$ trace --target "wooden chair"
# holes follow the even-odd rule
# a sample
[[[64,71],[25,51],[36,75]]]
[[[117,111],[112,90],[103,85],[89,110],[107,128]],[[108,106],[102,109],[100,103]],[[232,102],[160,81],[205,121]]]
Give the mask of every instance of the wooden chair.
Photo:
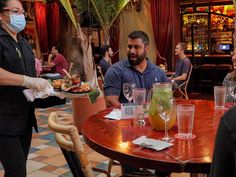
[[[101,77],[103,84],[104,82],[104,76],[102,72],[101,66],[97,65],[97,70],[99,74]]]
[[[99,168],[91,167],[91,164],[90,164],[86,155],[84,151],[84,148],[79,136],[78,130],[75,126],[70,124],[72,122],[67,120],[62,121],[67,123],[64,125],[58,123],[59,121],[56,113],[52,112],[49,116],[48,121],[48,126],[55,134],[55,138],[57,143],[60,147],[65,158],[66,159],[69,166],[74,177],[95,177],[95,176],[94,172],[98,172],[103,173],[107,175],[107,177],[111,177],[111,169],[112,165],[118,165],[120,164],[111,159],[109,161],[107,170],[104,170]],[[122,175],[122,177],[150,177],[157,176],[146,170],[141,170],[143,171],[135,172],[128,174]]]
[[[173,91],[173,93],[178,90],[181,94],[181,96],[183,96],[187,101],[189,99],[187,91],[188,84],[190,79],[193,68],[193,65],[191,65],[187,78],[183,83],[179,85],[177,89]]]
[[[163,60],[165,67],[166,70],[168,70],[168,67],[166,58],[162,57],[159,52],[160,51],[156,50],[158,57],[162,60]]]
[[[49,116],[48,121],[48,125],[49,127],[55,134],[56,141],[60,147],[63,153],[63,154],[67,161],[72,173],[74,177],[95,177],[94,171],[102,173],[106,173],[107,177],[111,177],[110,173],[111,171],[111,167],[108,168],[108,170],[98,169],[100,168],[91,167],[91,166],[85,153],[83,145],[80,139],[79,134],[77,128],[73,125],[63,125],[58,123],[58,118],[56,113],[52,112]]]
[[[105,90],[104,89],[104,76],[102,72],[101,66],[97,65],[96,65],[98,76],[99,74],[101,79],[98,79],[98,83],[101,91]]]

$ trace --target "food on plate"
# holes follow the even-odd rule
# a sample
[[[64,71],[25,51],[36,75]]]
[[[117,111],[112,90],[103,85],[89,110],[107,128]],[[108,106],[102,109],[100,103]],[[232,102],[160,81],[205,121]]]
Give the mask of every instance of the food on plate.
[[[71,92],[76,93],[80,93],[87,92],[91,91],[91,90],[90,86],[86,83],[82,83],[80,86],[80,87],[73,88],[72,87]]]
[[[85,83],[80,80],[80,76],[77,74],[75,74],[71,76],[71,78],[66,77],[63,79],[54,80],[52,83],[52,85],[54,88],[55,89],[61,89],[62,91],[74,93],[82,93],[91,91],[91,88],[89,84],[87,83]]]
[[[78,84],[74,85],[70,83],[69,84],[67,83],[63,83],[61,87],[62,90],[67,92],[78,93],[82,93],[91,91],[91,86],[90,88],[89,84],[81,82],[81,83],[79,86]]]
[[[53,80],[52,84],[53,88],[58,89],[60,89],[63,82],[63,80],[61,79],[56,79],[58,80]]]
[[[62,83],[61,88],[61,90],[66,91],[66,92],[71,90],[72,88],[76,88],[76,85],[73,86],[71,83]]]
[[[73,74],[71,80],[73,84],[80,84],[81,80],[80,81],[80,76],[77,74]]]

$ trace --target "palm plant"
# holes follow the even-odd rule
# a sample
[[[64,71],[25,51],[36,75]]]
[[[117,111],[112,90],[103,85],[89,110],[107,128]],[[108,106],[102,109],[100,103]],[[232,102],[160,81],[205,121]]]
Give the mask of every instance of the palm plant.
[[[113,23],[116,19],[125,6],[131,1],[129,0],[74,0],[74,4],[76,5],[79,10],[80,14],[81,13],[86,10],[88,10],[97,20],[100,24],[104,31],[105,35],[105,43],[107,42],[109,33],[109,30]],[[70,0],[60,0],[60,1],[64,7],[77,30],[78,30],[77,27],[76,22],[71,6]]]
[[[104,31],[105,35],[105,44],[108,40],[108,36],[110,28],[115,20],[118,16],[122,10],[130,1],[131,0],[74,0],[74,4],[78,9],[80,14],[84,11],[86,10],[90,12],[97,20],[100,24]],[[81,56],[83,56],[77,60],[82,60],[84,64],[85,73],[86,77],[85,81],[90,81],[94,82],[95,79],[95,84],[98,85],[96,81],[96,75],[95,68],[93,63],[91,46],[90,37],[88,40],[87,38],[83,33],[81,29],[79,24],[77,25],[75,17],[73,11],[71,7],[71,1],[69,0],[60,0],[61,3],[65,9],[77,30],[79,37],[80,42],[81,40],[81,47],[83,51]]]
[[[130,0],[75,0],[75,4],[81,13],[82,12],[85,10],[88,10],[97,20],[99,22],[105,33],[105,42],[108,40],[109,30],[113,23],[120,13]],[[62,1],[64,0],[60,0]]]

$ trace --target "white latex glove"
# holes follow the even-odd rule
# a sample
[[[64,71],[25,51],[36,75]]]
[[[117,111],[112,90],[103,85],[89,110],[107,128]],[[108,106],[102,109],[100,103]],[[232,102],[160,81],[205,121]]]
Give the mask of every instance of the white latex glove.
[[[24,81],[22,85],[23,86],[27,88],[34,89],[39,90],[37,91],[42,91],[46,89],[52,88],[51,84],[45,79],[32,77],[24,76]]]

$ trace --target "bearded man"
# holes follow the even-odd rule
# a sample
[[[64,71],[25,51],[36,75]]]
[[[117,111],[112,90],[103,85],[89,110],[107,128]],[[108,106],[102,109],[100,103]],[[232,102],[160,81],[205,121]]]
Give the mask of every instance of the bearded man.
[[[107,71],[104,81],[104,90],[106,105],[107,107],[118,106],[122,103],[128,103],[128,101],[125,97],[123,93],[123,83],[135,83],[137,88],[144,88],[147,90],[151,89],[154,83],[169,82],[169,80],[166,76],[164,72],[157,66],[151,63],[149,59],[147,58],[147,54],[149,46],[149,39],[146,33],[142,31],[135,31],[128,35],[127,51],[127,55],[128,59],[126,59],[112,65]]]
[[[113,55],[113,51],[110,45],[104,45],[102,48],[101,46],[100,53],[102,57],[102,58],[99,62],[99,66],[101,67],[102,73],[104,76],[108,68],[112,65],[111,60],[111,59]]]

